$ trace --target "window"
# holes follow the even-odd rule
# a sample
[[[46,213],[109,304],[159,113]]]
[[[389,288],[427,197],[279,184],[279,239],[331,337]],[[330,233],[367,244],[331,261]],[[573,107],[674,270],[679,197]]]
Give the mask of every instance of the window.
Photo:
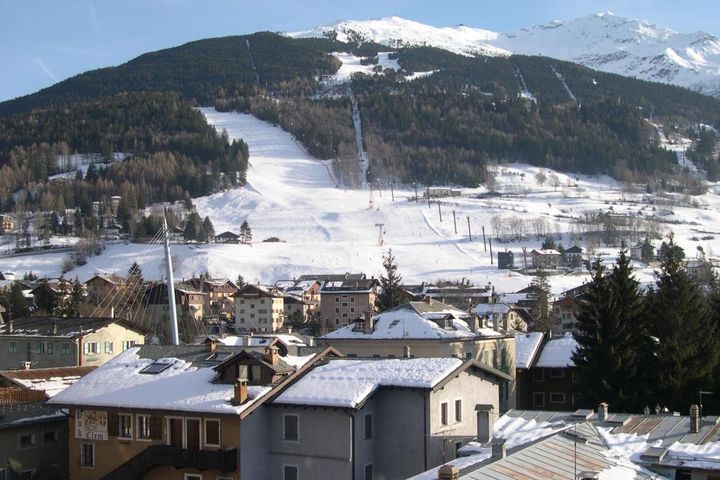
[[[543,382],[544,380],[544,370],[540,368],[537,368],[533,369],[533,381],[536,382]]]
[[[264,299],[260,299],[260,304],[265,304],[265,300]]]
[[[350,297],[350,302],[353,303],[355,302],[355,297]]]
[[[440,406],[441,414],[441,425],[445,426],[448,425],[448,403],[446,402],[442,402]]]
[[[455,457],[458,458],[459,456],[459,451],[461,447],[462,449],[463,444],[461,441],[457,441],[454,445],[455,453]]]
[[[134,340],[129,340],[127,341],[123,341],[122,344],[122,350],[124,351],[132,347],[136,344],[136,341]]]
[[[71,344],[67,342],[63,342],[61,345],[61,353],[64,355],[69,355],[71,351]]]
[[[154,362],[149,365],[143,368],[139,373],[146,374],[153,374],[153,375],[161,373],[172,365],[171,363]]]
[[[45,343],[40,341],[39,341],[37,342],[36,343],[36,353],[40,354],[45,352]]]
[[[372,424],[372,415],[367,413],[364,417],[364,438],[365,440],[372,439],[373,437]]]
[[[205,419],[205,445],[212,446],[220,447],[220,421],[216,419]]]
[[[545,405],[545,396],[544,392],[533,392],[533,407],[544,407]]]
[[[11,353],[17,353],[18,351],[18,347],[17,342],[13,341],[12,341],[8,343],[8,351]]]
[[[339,303],[340,301],[339,297],[335,297],[335,303]]]
[[[692,470],[678,469],[677,468],[675,476],[675,480],[691,480],[692,476]]]
[[[348,305],[348,303],[346,302],[344,302],[340,305],[343,307],[347,307]]]
[[[46,350],[47,354],[52,355],[54,351],[54,346],[53,342],[47,342],[46,346]]]
[[[286,414],[283,418],[284,423],[283,430],[283,439],[286,441],[299,441],[298,415],[294,415]]]
[[[34,448],[37,444],[37,440],[35,432],[27,432],[18,434],[18,449],[25,449]]]
[[[132,438],[132,415],[121,414],[118,415],[119,423],[118,433],[118,437],[123,438]]]
[[[151,438],[150,416],[144,415],[137,415],[137,438],[140,439],[146,440]]]
[[[462,416],[463,418],[462,409],[462,401],[461,399],[457,399],[456,401],[455,399],[455,419],[456,423],[458,423],[462,422]]]
[[[90,443],[81,443],[80,460],[80,466],[88,468],[86,467],[94,468],[95,464],[95,458],[94,444]]]
[[[188,473],[184,474],[184,480],[202,480],[202,475],[200,474],[186,474]]]
[[[473,357],[473,353],[471,352],[465,352],[465,358],[468,359],[472,359]]]
[[[294,465],[283,465],[283,480],[298,480],[299,478],[298,470],[298,466]]]
[[[99,342],[86,342],[85,344],[84,342],[83,352],[87,355],[92,354],[96,354],[100,353],[100,349]]]
[[[58,432],[55,430],[45,430],[47,431],[43,431],[42,438],[42,443],[45,444],[53,444],[58,442]]]
[[[549,369],[549,377],[552,378],[565,378],[565,370],[559,368]]]
[[[367,480],[372,480],[373,478],[373,466],[372,464],[368,464],[366,465],[365,466],[365,474],[364,479]]]
[[[107,340],[104,344],[104,350],[106,354],[112,354],[113,352],[113,342],[107,342]]]
[[[561,403],[565,403],[565,393],[559,392],[552,392],[554,393],[550,393],[550,403],[554,403],[556,404]]]

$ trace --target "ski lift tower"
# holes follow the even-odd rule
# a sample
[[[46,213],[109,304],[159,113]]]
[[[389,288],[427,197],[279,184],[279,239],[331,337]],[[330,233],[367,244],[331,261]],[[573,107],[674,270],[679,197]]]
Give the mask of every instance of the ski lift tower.
[[[383,230],[384,224],[382,223],[376,223],[375,226],[379,228],[379,245],[382,246],[383,246],[384,242],[383,234]]]

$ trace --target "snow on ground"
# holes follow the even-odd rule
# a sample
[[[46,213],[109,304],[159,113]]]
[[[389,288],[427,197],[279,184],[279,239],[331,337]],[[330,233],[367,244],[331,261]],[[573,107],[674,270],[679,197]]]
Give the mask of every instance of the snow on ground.
[[[463,196],[440,199],[442,222],[439,217],[437,203],[413,202],[415,194],[411,186],[396,186],[394,203],[388,189],[373,192],[371,205],[369,189],[339,189],[328,161],[313,159],[289,133],[246,114],[216,112],[212,109],[201,109],[218,131],[227,130],[231,138],[244,138],[251,150],[246,186],[193,200],[200,216],[210,215],[217,233],[229,230],[237,233],[243,220],[247,220],[253,231],[252,245],[173,245],[176,279],[189,278],[207,271],[212,277],[235,278],[241,273],[247,281],[268,283],[309,273],[361,272],[378,277],[382,272],[382,255],[391,247],[404,280],[409,283],[431,282],[441,279],[468,279],[476,285],[493,284],[499,292],[515,291],[528,285],[532,277],[496,268],[483,244],[481,227],[492,233],[494,217],[503,218],[506,225],[517,219],[528,223],[543,219],[552,235],[562,234],[565,247],[573,245],[568,236],[573,220],[588,212],[600,211],[662,220],[661,231],[671,231],[690,259],[696,255],[696,247],[701,246],[710,258],[720,251],[720,198],[712,185],[708,194],[690,198],[696,204],[684,203],[681,195],[646,197],[641,193],[632,193],[610,177],[593,177],[556,173],[546,169],[520,164],[496,166],[495,189],[503,196],[478,198],[487,188],[462,189]],[[152,279],[163,276],[163,248],[137,244],[110,244],[101,256],[88,258],[87,265],[74,269],[65,276],[85,281],[97,273],[126,273],[134,260],[142,266],[145,278]],[[41,276],[58,277],[67,254],[50,254],[0,258],[0,271],[33,272]],[[503,243],[493,241],[493,251],[514,250],[516,266],[523,267],[522,247],[539,248],[543,240],[527,230],[525,240]],[[586,274],[551,275],[548,280],[555,295],[588,279]],[[638,263],[637,279],[644,283],[653,282],[653,271]],[[612,261],[617,254],[616,248],[598,248],[594,251]],[[471,222],[472,242],[468,238],[467,217]],[[270,237],[278,237],[281,242],[261,242]],[[382,225],[382,246],[380,240],[378,224]],[[457,234],[453,222],[453,210],[457,221]]]

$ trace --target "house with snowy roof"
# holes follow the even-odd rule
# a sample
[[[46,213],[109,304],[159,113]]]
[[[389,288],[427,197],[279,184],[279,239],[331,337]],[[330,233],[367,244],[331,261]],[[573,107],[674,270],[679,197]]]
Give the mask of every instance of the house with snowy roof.
[[[510,380],[509,376],[476,361],[447,358],[362,359],[333,359],[314,368],[264,406],[269,417],[267,473],[264,479],[319,478],[337,479],[406,478],[454,458],[458,449],[476,436],[478,422],[488,422],[490,417],[499,413],[499,385]]]
[[[269,456],[265,442],[268,428],[265,414],[251,415],[254,411],[280,393],[320,360],[336,353],[331,350],[305,357],[280,356],[277,348],[228,347],[214,342],[198,345],[145,345],[127,350],[52,398],[49,404],[68,409],[70,478],[79,480],[102,479],[154,478],[171,480],[267,478],[267,464],[260,458]]]
[[[531,251],[532,267],[537,270],[556,270],[560,267],[562,259],[562,254],[556,250],[552,249],[535,249]]]
[[[429,298],[462,309],[466,309],[471,305],[493,303],[495,299],[494,287],[490,284],[482,286],[462,285],[425,285],[422,291],[421,298],[424,299]]]
[[[516,350],[520,350],[522,361],[517,371],[517,408],[549,410],[567,410],[577,408],[580,400],[576,385],[576,381],[572,356],[578,345],[570,333],[558,338],[548,339],[537,331],[525,335],[516,337]]]
[[[370,279],[350,280],[346,279],[340,280],[330,280],[324,281],[320,289],[320,320],[328,329],[334,329],[346,326],[351,323],[361,314],[369,316],[375,312],[375,301],[380,282],[375,278]]]
[[[195,291],[201,292],[204,294],[203,298],[205,302],[203,308],[204,316],[216,317],[220,317],[224,319],[229,319],[234,316],[234,296],[240,289],[233,281],[227,278],[212,279],[200,277],[182,281],[182,284]]]
[[[494,329],[482,326],[477,317],[467,312],[431,299],[407,303],[377,315],[358,318],[352,324],[329,333],[319,339],[349,357],[380,358],[423,357],[474,359],[487,366],[503,371],[512,377],[512,381],[506,385],[501,386],[501,408],[505,410],[514,406],[515,342],[513,333],[498,328]]]
[[[275,283],[276,287],[285,293],[296,297],[300,297],[307,306],[307,314],[312,314],[318,310],[320,302],[320,291],[321,283],[316,280],[281,280]]]
[[[118,294],[119,290],[123,288],[125,283],[125,279],[117,275],[111,275],[97,274],[85,282],[84,283],[87,295],[87,302],[94,305],[98,305],[104,300]]]
[[[99,366],[119,353],[136,344],[143,344],[149,331],[143,327],[127,320],[116,318],[80,318],[30,317],[11,320],[0,327],[0,368],[7,370],[22,369],[79,366]]]
[[[502,303],[483,303],[472,306],[472,312],[483,321],[484,325],[494,328],[496,324],[505,331],[509,331],[514,330],[520,332],[528,331],[528,324],[532,322],[532,317],[525,309]]]
[[[284,306],[284,294],[274,287],[270,286],[247,284],[233,295],[235,303],[235,327],[236,333],[249,332],[270,333],[282,331],[285,321]]]

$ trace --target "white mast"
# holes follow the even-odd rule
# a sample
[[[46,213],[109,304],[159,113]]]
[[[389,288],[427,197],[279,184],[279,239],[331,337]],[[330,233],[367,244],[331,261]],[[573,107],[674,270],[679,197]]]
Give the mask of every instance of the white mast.
[[[167,274],[167,284],[169,308],[171,333],[171,341],[173,345],[179,345],[179,338],[174,286],[174,281],[171,256],[170,251],[170,233],[167,224],[166,218],[164,215],[165,245],[165,255]]]

